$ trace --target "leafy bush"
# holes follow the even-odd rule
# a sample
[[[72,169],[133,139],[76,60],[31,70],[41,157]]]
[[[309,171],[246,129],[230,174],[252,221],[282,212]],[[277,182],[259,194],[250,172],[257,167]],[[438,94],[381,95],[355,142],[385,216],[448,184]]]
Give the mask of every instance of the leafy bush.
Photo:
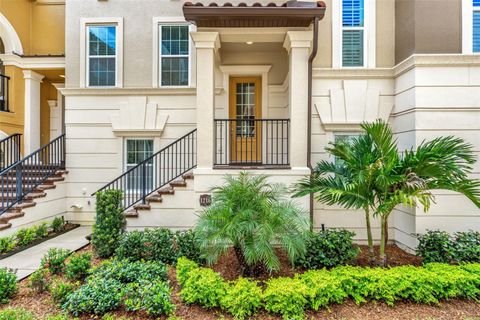
[[[49,283],[48,278],[48,271],[45,269],[38,269],[30,275],[29,280],[29,287],[31,288],[38,293],[44,292],[44,291],[48,290]]]
[[[23,228],[17,231],[16,236],[17,240],[17,244],[20,246],[26,246],[28,245],[37,239],[36,231],[34,227],[29,227],[31,228]]]
[[[227,284],[219,274],[208,268],[195,268],[197,269],[190,270],[180,293],[183,301],[188,304],[197,303],[207,308],[216,307],[220,306],[220,301],[225,293]]]
[[[266,281],[266,288],[263,294],[263,298],[266,310],[270,312],[282,314],[283,319],[287,320],[300,319],[304,319],[304,311],[308,303],[308,289],[307,285],[298,279],[284,278],[274,278]]]
[[[53,300],[56,305],[61,306],[66,303],[67,300],[70,294],[72,294],[78,286],[78,283],[72,283],[66,282],[59,280],[61,281],[57,281],[51,286],[50,291]]]
[[[58,315],[49,316],[45,319],[48,320],[69,320],[73,319],[71,318],[66,314],[56,314]]]
[[[261,306],[262,304],[262,290],[255,281],[251,281],[243,278],[240,278],[229,283],[226,289],[225,295],[221,299],[220,303],[222,308],[229,312],[237,319],[244,319],[254,315]]]
[[[185,231],[177,231],[175,234],[175,240],[177,251],[177,257],[185,257],[200,264],[206,263],[198,242],[197,235],[194,230],[187,230]]]
[[[336,277],[324,269],[323,270],[309,271],[297,277],[308,287],[309,304],[311,309],[317,310],[321,307],[327,307],[332,304],[337,303],[342,303],[347,296],[346,292],[342,289],[342,282]]]
[[[16,245],[16,241],[14,236],[7,236],[5,237],[0,237],[0,254],[3,254],[8,252],[14,249]]]
[[[179,282],[180,286],[183,286],[188,278],[188,273],[192,270],[196,269],[199,267],[197,263],[188,259],[184,257],[180,257],[177,262],[176,269],[176,273],[177,281]]]
[[[74,254],[70,259],[70,260],[66,266],[66,277],[71,280],[81,280],[86,277],[91,266],[91,254],[87,252],[86,253]]]
[[[56,248],[52,248],[41,258],[41,268],[48,268],[52,274],[57,274],[63,272],[65,268],[65,261],[68,257],[70,255],[70,251],[67,249]]]
[[[306,269],[320,269],[325,267],[330,268],[346,264],[354,260],[358,255],[361,250],[353,245],[353,238],[355,233],[345,230],[325,230],[327,231],[315,232],[310,233],[306,243],[306,253],[297,259],[296,264]]]
[[[6,308],[8,309],[1,310],[0,313],[0,320],[33,320],[35,319],[32,313],[22,308]]]
[[[17,278],[15,274],[4,268],[0,268],[0,304],[3,304],[8,303],[9,299],[17,292]]]
[[[419,243],[417,249],[417,254],[423,258],[423,262],[426,263],[434,262],[449,263],[453,260],[454,252],[454,246],[450,236],[447,232],[441,231],[434,231],[429,230],[424,235],[418,235],[418,239]]]
[[[141,280],[150,280],[152,281],[156,280],[167,281],[167,269],[166,265],[160,262],[152,261],[143,262],[137,261],[132,262],[127,260],[112,259],[104,262],[99,266],[92,270],[90,278],[112,279],[124,284],[133,282],[137,282]]]
[[[476,231],[471,231],[467,232],[459,232],[455,233],[454,237],[454,252],[455,260],[459,262],[480,262],[480,232]]]
[[[125,229],[126,223],[125,216],[123,215],[122,200],[123,195],[121,191],[117,190],[106,190],[97,193],[96,206],[96,220],[93,228],[92,243],[95,253],[100,257],[109,257],[113,254],[121,236]]]
[[[117,249],[115,251],[115,256],[121,259],[127,259],[133,261],[145,260],[149,260],[150,257],[147,257],[146,249],[147,247],[145,239],[145,233],[146,232],[142,231],[135,230],[130,232],[124,233],[119,240]]]
[[[122,298],[122,285],[118,280],[110,279],[92,278],[85,284],[80,287],[80,288],[69,295],[66,301],[63,305],[63,308],[75,316],[86,313],[93,314],[102,315],[108,312],[116,309],[120,306]]]
[[[50,226],[54,232],[58,233],[59,232],[63,231],[65,228],[65,223],[63,215],[58,217],[55,217],[52,221]]]
[[[46,237],[48,234],[48,227],[46,222],[41,223],[41,224],[34,227],[36,238],[39,239]]]
[[[137,311],[142,310],[151,316],[159,316],[163,314],[170,315],[174,310],[175,306],[170,297],[171,291],[167,283],[162,281],[158,281],[141,280],[141,281],[127,285],[126,294],[126,298],[124,302],[127,310],[130,311]]]

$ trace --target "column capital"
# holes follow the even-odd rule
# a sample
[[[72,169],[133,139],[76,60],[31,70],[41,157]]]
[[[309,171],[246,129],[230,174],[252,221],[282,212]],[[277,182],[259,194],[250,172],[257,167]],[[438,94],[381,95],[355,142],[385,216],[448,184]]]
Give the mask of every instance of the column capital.
[[[219,34],[218,32],[207,32],[199,31],[201,32],[196,31],[198,32],[191,32],[190,34],[194,42],[197,49],[200,48],[210,48],[215,50],[216,52],[221,46]]]
[[[42,82],[42,80],[45,76],[38,73],[34,71],[30,70],[23,70],[24,78],[25,79],[31,80],[39,82]]]
[[[289,53],[292,48],[305,48],[309,49],[311,46],[313,34],[312,31],[287,31],[283,46]]]

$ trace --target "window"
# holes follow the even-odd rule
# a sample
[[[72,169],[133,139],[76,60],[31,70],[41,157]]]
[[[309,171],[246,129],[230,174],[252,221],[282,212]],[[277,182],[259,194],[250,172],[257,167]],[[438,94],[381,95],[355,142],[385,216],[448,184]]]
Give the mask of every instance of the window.
[[[473,0],[473,14],[472,18],[473,30],[473,36],[472,51],[475,53],[480,53],[480,0]]]
[[[88,50],[88,86],[116,86],[116,54],[117,50],[116,45],[116,26],[112,25],[92,25],[88,27]]]
[[[334,134],[334,142],[337,143],[341,142],[350,143],[361,135],[361,133],[337,133],[339,134]],[[341,160],[335,157],[334,159],[335,163],[337,163],[341,164]]]
[[[160,47],[160,80],[161,86],[189,86],[190,47],[189,34],[189,29],[188,25],[181,25],[159,25]]]
[[[342,66],[347,67],[355,67],[364,66],[364,22],[365,18],[364,9],[364,0],[342,0]]]
[[[125,152],[126,152],[125,158],[126,166],[126,171],[130,170],[153,155],[153,139],[127,139],[126,142]],[[144,185],[150,191],[153,187],[153,161],[147,162],[146,171],[144,172],[143,168],[139,167],[136,172],[130,175],[127,182],[128,186],[127,189],[135,191],[143,189]]]

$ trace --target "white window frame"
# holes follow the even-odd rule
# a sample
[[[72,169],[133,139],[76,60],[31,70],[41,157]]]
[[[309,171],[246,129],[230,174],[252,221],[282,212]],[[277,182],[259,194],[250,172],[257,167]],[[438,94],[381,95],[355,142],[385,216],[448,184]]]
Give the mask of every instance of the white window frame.
[[[334,131],[336,132],[332,132],[332,140],[331,138],[332,143],[336,143],[337,137],[340,136],[345,136],[354,137],[352,136],[358,137],[366,133],[359,131]],[[333,161],[336,162],[336,158],[335,156],[331,156],[333,157]]]
[[[357,68],[376,68],[376,4],[375,0],[364,0],[364,27],[343,27],[342,0],[336,0],[332,2],[332,68],[344,68],[348,69]],[[363,30],[364,43],[363,48],[363,66],[351,66],[343,67],[343,30]]]
[[[123,164],[124,162],[123,168],[124,168],[123,172],[125,172],[129,170],[128,165],[128,141],[131,140],[151,140],[153,149],[152,150],[152,155],[156,153],[156,139],[153,137],[145,136],[147,137],[125,137],[123,140]],[[154,173],[155,173],[155,164],[153,161],[152,166],[152,172],[153,174],[152,179],[152,183],[155,184],[155,181],[156,177]],[[133,189],[128,189],[129,191],[134,192],[138,192],[141,190]]]
[[[467,54],[480,54],[480,52],[473,52],[473,11],[480,11],[480,7],[473,7],[473,0],[462,0],[462,53]]]
[[[80,21],[80,87],[85,88],[119,88],[123,87],[123,36],[124,32],[123,27],[123,17],[110,17],[108,18],[81,18]],[[115,86],[89,86],[89,47],[88,30],[89,26],[116,26],[116,52],[115,57],[116,59]]]
[[[183,86],[166,86],[161,84],[161,64],[160,62],[162,57],[160,48],[161,42],[161,26],[163,25],[167,26],[172,25],[187,25],[190,33],[196,31],[196,26],[191,24],[185,20],[183,16],[178,17],[153,17],[152,29],[153,39],[152,68],[152,87],[157,88],[187,88],[196,86],[195,79],[196,79],[195,56],[195,46],[190,36],[189,37],[188,71],[188,84]],[[173,57],[179,57],[178,55]]]

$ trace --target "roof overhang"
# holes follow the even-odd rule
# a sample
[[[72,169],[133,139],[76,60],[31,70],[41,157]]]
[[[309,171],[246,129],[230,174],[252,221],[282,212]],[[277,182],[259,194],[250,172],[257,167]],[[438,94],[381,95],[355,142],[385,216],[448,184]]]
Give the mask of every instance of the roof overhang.
[[[196,3],[186,2],[183,7],[184,18],[198,27],[217,28],[240,28],[291,27],[309,27],[312,22],[315,18],[322,19],[324,16],[326,7],[324,2],[320,1],[316,2],[299,1],[293,0],[279,5],[273,3],[263,6],[258,3],[248,6],[244,3],[234,6],[230,3],[226,3],[221,6],[216,3],[211,3],[206,6],[201,3]]]

